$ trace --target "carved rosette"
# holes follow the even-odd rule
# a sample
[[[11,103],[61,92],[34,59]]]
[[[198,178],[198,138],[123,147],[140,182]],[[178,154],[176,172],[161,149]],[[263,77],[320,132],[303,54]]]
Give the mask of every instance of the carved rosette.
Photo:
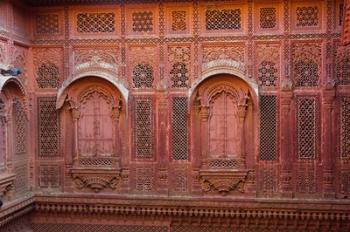
[[[223,195],[225,195],[231,192],[237,192],[244,193],[244,187],[248,178],[250,171],[246,170],[219,170],[221,171],[215,170],[203,170],[199,172],[199,178],[201,185],[202,190],[205,192],[217,192]]]
[[[114,169],[105,170],[83,169],[72,169],[71,172],[72,177],[78,189],[89,189],[97,193],[105,189],[109,189],[114,190],[116,189],[121,179],[120,170]]]

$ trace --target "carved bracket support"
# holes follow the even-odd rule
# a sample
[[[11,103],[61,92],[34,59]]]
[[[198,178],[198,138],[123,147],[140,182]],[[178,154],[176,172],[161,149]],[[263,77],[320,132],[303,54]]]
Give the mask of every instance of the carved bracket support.
[[[71,171],[72,177],[78,189],[90,189],[97,193],[107,188],[114,190],[116,189],[121,179],[120,170],[116,169],[110,169],[106,170],[102,169],[101,170],[91,169],[72,169]]]
[[[246,170],[201,170],[199,173],[199,177],[202,189],[205,192],[218,192],[223,195],[230,193],[235,191],[243,193],[244,191],[244,186],[247,180],[250,171]]]
[[[13,189],[14,180],[15,178],[15,174],[8,174],[4,175],[0,175],[0,196],[1,198],[5,196],[7,193]]]

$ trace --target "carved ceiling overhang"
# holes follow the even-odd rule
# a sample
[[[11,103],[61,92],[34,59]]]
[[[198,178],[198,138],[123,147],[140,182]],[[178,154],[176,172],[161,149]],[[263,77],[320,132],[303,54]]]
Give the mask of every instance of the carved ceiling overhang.
[[[22,96],[24,96],[26,95],[25,90],[21,82],[18,78],[11,76],[4,76],[0,74],[0,92],[3,92],[6,87],[8,84],[13,83],[17,88],[17,89]]]

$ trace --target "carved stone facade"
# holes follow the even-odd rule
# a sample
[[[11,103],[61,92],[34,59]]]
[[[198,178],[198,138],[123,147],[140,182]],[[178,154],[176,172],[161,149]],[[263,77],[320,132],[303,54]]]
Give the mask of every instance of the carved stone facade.
[[[0,197],[4,204],[0,211],[0,230],[9,231],[156,231],[163,232],[234,231],[349,231],[350,227],[350,128],[350,57],[349,28],[350,0],[309,0],[190,1],[48,0],[24,0],[16,2],[0,0],[0,69],[7,69],[13,66],[22,70],[18,78],[0,74]]]

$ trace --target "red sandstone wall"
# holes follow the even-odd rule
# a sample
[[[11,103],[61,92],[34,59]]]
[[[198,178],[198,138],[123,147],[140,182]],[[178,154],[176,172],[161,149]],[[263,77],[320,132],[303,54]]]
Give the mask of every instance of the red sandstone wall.
[[[236,196],[324,198],[341,198],[349,196],[349,109],[350,105],[349,76],[349,53],[340,43],[342,23],[342,1],[298,1],[207,3],[201,1],[193,3],[130,4],[49,6],[29,8],[31,13],[23,7],[0,3],[6,13],[0,40],[0,62],[23,68],[23,74],[19,77],[27,92],[28,116],[28,140],[25,167],[14,165],[14,172],[21,176],[27,176],[18,187],[26,185],[41,193],[63,192],[86,193],[98,192],[116,194],[205,196],[227,194]],[[219,103],[234,97],[234,104]],[[72,83],[72,79],[84,76],[89,76]],[[217,71],[218,76],[203,80]],[[231,72],[231,78],[219,74]],[[13,118],[15,125],[22,123]]]

